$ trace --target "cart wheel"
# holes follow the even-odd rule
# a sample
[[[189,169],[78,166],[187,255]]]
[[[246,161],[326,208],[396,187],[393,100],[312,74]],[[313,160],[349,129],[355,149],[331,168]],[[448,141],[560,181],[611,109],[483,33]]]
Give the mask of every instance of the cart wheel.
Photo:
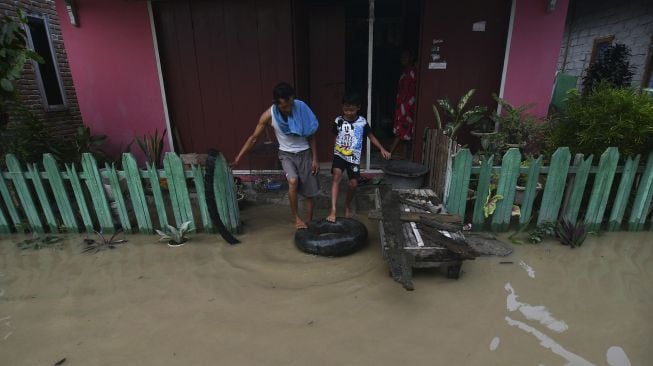
[[[458,279],[460,276],[461,265],[455,265],[451,266],[448,266],[447,269],[447,278],[454,279]]]

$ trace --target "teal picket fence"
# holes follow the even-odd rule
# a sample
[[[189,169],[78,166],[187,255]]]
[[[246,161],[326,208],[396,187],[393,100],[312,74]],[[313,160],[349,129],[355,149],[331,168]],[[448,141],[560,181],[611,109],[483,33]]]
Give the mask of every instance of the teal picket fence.
[[[507,231],[530,223],[535,224],[558,221],[564,218],[573,222],[584,220],[590,230],[606,230],[611,231],[626,230],[633,231],[652,230],[651,207],[653,196],[653,151],[649,154],[645,165],[640,166],[640,155],[626,158],[623,165],[618,165],[620,158],[618,148],[608,147],[598,160],[598,164],[593,165],[594,157],[578,154],[573,158],[568,148],[562,146],[552,155],[549,166],[543,166],[541,157],[530,162],[526,168],[522,166],[522,155],[517,148],[509,149],[503,157],[500,167],[493,165],[493,158],[486,159],[478,165],[473,164],[473,157],[468,149],[462,149],[453,156],[452,168],[448,183],[449,190],[445,196],[446,206],[450,213],[469,218],[475,230]],[[487,217],[484,213],[488,196],[500,195],[504,198],[497,201],[494,213]],[[520,175],[526,178],[526,185],[518,190],[517,183]],[[522,213],[518,216],[512,216],[516,201]]]
[[[149,165],[144,169],[140,169],[132,154],[122,154],[122,170],[116,170],[115,165],[99,168],[93,155],[85,153],[80,164],[64,164],[63,170],[51,154],[44,154],[42,171],[36,164],[28,164],[26,168],[11,154],[6,155],[7,172],[0,172],[0,234],[22,233],[28,230],[38,233],[51,232],[67,232],[71,233],[99,231],[112,234],[117,226],[130,233],[138,232],[150,234],[169,225],[178,226],[189,220],[193,229],[214,232],[213,224],[209,216],[204,187],[204,168],[193,164],[190,170],[186,169],[179,156],[173,153],[166,153],[161,170]],[[223,156],[219,155],[212,184],[219,214],[226,228],[233,233],[239,232],[241,227],[240,217],[233,176]]]

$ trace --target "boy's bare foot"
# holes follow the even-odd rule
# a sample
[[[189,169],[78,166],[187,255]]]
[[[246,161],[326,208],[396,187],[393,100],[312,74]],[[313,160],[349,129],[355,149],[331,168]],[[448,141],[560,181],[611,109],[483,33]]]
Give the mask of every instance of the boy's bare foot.
[[[345,217],[348,218],[352,218],[354,216],[353,211],[349,208],[345,208]]]
[[[335,222],[336,220],[336,213],[335,211],[331,211],[329,215],[326,218],[327,221],[331,222]]]
[[[307,225],[299,218],[296,218],[295,224],[295,228],[299,230],[306,229],[307,229]]]

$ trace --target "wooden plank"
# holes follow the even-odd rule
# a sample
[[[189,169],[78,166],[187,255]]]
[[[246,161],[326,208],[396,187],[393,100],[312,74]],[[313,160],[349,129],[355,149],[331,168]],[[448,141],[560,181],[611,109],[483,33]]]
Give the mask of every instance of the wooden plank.
[[[196,229],[196,226],[193,219],[192,210],[190,203],[183,165],[178,155],[168,152],[164,159],[164,169],[166,173],[166,177],[168,184],[169,191],[177,226],[181,226],[185,221],[191,221],[189,228]]]
[[[105,172],[107,173],[112,191],[115,200],[115,204],[119,207],[117,209],[120,222],[124,231],[129,233],[133,232],[130,221],[125,201],[119,181],[118,175],[115,168],[113,164],[110,167],[107,163]]]
[[[539,181],[540,170],[542,163],[542,155],[536,159],[531,161],[529,167],[527,182],[521,204],[519,221],[521,225],[525,225],[526,223],[530,222],[535,199],[537,195],[537,185]]]
[[[492,171],[494,156],[492,155],[481,164],[481,169],[479,175],[475,202],[472,221],[472,229],[475,231],[481,231],[485,229],[485,219],[483,207],[485,203],[485,198],[490,187],[492,176]]]
[[[570,221],[575,223],[577,221],[578,215],[585,191],[586,184],[588,179],[593,159],[593,155],[590,155],[587,159],[583,160],[581,154],[575,175],[571,187],[570,193],[566,208],[563,217]]]
[[[60,215],[61,215],[66,232],[73,233],[79,232],[79,228],[71,205],[71,201],[69,197],[60,172],[57,162],[51,154],[44,154],[43,161],[44,166],[50,186],[54,196]]]
[[[644,172],[641,176],[639,181],[638,188],[630,215],[628,229],[630,231],[639,231],[644,229],[645,222],[651,203],[653,196],[653,151],[651,151],[647,159],[647,164]]]
[[[600,228],[608,202],[615,173],[619,158],[619,153],[616,147],[609,147],[602,155],[599,164],[599,171],[596,176],[590,198],[585,219],[588,230],[597,230]]]
[[[219,215],[228,231],[231,232],[231,219],[228,211],[227,204],[225,200],[225,189],[223,171],[219,164],[221,159],[219,154],[215,162],[215,167],[213,179],[213,190]]]
[[[503,157],[500,177],[497,187],[496,194],[504,197],[497,202],[496,209],[492,217],[491,227],[493,231],[502,232],[507,231],[510,225],[513,203],[515,195],[516,185],[520,173],[521,155],[519,149],[515,148],[510,148]]]
[[[466,208],[468,190],[470,178],[472,161],[472,155],[468,149],[461,149],[453,158],[453,164],[450,188],[448,198],[446,202],[446,206],[449,213],[455,214],[464,217]]]
[[[147,174],[148,174],[157,212],[160,228],[165,231],[169,222],[167,216],[166,208],[163,197],[159,180],[159,176],[158,171],[155,167],[147,163]]]
[[[541,224],[545,222],[557,222],[559,213],[565,189],[568,170],[571,159],[571,155],[567,147],[560,147],[552,156],[551,163],[544,188],[542,203],[539,214],[537,224]]]
[[[104,185],[99,172],[96,161],[92,154],[88,153],[83,153],[82,158],[82,167],[85,178],[85,182],[91,197],[98,223],[103,233],[114,233],[114,228],[112,214],[105,194]]]
[[[152,234],[153,232],[153,228],[149,210],[142,183],[141,172],[134,157],[131,153],[124,153],[122,157],[122,165],[125,170],[125,177],[127,181],[128,188],[134,212],[136,217],[139,230],[141,233]]]
[[[84,193],[75,165],[74,164],[71,166],[66,165],[66,170],[68,178],[71,183],[79,211],[81,215],[83,223],[88,234],[95,232],[94,231],[93,223],[89,212]]]
[[[630,157],[626,160],[618,189],[614,201],[608,224],[608,231],[616,231],[620,229],[632,187],[640,160],[640,154],[635,157]]]
[[[28,164],[28,176],[31,178],[41,205],[45,218],[51,233],[58,233],[58,222],[55,216],[51,207],[49,198],[45,191],[38,167],[34,164]]]
[[[192,165],[191,170],[192,168],[193,177],[198,197],[198,201],[202,220],[204,227],[204,232],[213,232],[212,222],[209,215],[208,208],[206,202],[206,198],[204,182],[204,174],[201,167],[196,165]]]
[[[7,185],[4,176],[0,171],[0,196],[3,200],[8,213],[11,220],[13,224],[17,231],[19,231],[22,223],[17,207],[15,206],[11,196],[11,194]]]
[[[9,173],[17,193],[22,209],[26,216],[32,231],[38,233],[44,233],[44,229],[33,199],[31,195],[30,190],[25,178],[25,175],[19,162],[13,154],[6,154],[6,161]]]
[[[0,234],[10,234],[11,232],[11,228],[4,214],[1,205],[0,208]],[[2,175],[2,172],[0,172],[0,175]]]

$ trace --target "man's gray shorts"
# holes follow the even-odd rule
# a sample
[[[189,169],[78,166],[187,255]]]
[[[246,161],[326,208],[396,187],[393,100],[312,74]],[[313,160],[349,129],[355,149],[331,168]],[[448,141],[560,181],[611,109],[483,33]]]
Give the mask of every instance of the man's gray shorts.
[[[310,149],[295,153],[279,150],[279,157],[285,174],[287,179],[298,178],[298,192],[305,197],[313,197],[319,194],[319,181],[316,175],[312,175],[312,154]]]

